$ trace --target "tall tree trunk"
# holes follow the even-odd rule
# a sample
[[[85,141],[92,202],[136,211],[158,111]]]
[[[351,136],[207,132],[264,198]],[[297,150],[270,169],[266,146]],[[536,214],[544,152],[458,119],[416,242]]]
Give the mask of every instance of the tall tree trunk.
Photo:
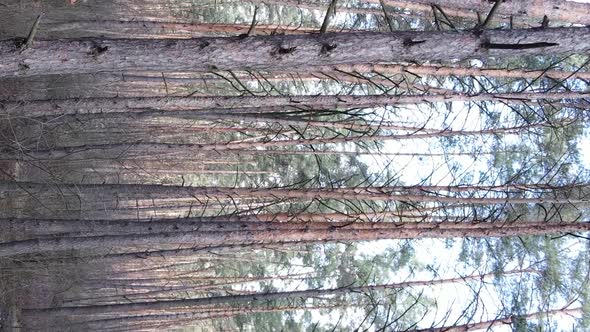
[[[165,322],[176,328],[196,321],[220,318],[228,318],[242,314],[251,313],[276,312],[285,312],[299,310],[334,310],[345,305],[314,305],[298,306],[294,305],[286,306],[268,306],[234,309],[230,307],[215,308],[201,307],[197,310],[189,312],[179,312],[150,315],[143,315],[125,316],[114,318],[101,318],[82,322],[75,326],[93,327],[100,330],[110,329],[117,330],[117,328],[132,329],[151,329],[160,330]]]
[[[139,253],[157,245],[160,247],[173,246],[181,250],[180,246],[201,247],[226,246],[254,243],[261,244],[310,242],[337,241],[358,241],[388,239],[475,237],[497,237],[580,232],[590,230],[590,223],[577,222],[569,223],[530,222],[516,223],[484,223],[480,222],[448,223],[346,223],[316,222],[308,223],[294,222],[290,223],[272,222],[216,222],[211,224],[195,225],[192,231],[170,224],[175,231],[124,235],[113,235],[78,237],[64,237],[52,239],[35,239],[0,243],[0,257],[7,257],[16,255],[57,251],[79,250],[104,248],[119,249],[132,248]],[[149,222],[145,222],[145,229],[149,232]]]
[[[374,72],[393,75],[393,74],[428,75],[439,76],[443,77],[448,76],[476,76],[500,78],[519,78],[536,79],[542,77],[547,77],[559,80],[573,78],[577,78],[590,80],[590,71],[568,71],[548,69],[544,70],[501,69],[497,68],[475,68],[455,67],[435,65],[392,64],[364,64],[362,65],[343,65],[320,67],[314,69],[320,72],[328,72],[334,70],[355,73],[353,72],[368,73]]]
[[[467,102],[500,101],[510,104],[520,104],[533,101],[587,98],[590,94],[583,92],[549,92],[545,93],[523,92],[521,93],[483,93],[475,95],[460,94],[432,95],[335,95],[313,96],[268,96],[262,97],[256,96],[188,97],[148,97],[126,98],[93,98],[77,100],[63,100],[24,102],[7,102],[0,105],[0,113],[13,116],[37,117],[76,114],[95,114],[127,112],[177,115],[182,113],[199,111],[204,117],[219,116],[231,111],[230,116],[242,113],[253,115],[259,113],[261,117],[266,113],[279,113],[288,107],[302,111],[307,109],[320,110],[324,108],[334,109],[368,107],[372,107],[384,105],[399,105],[459,101]]]
[[[123,21],[103,20],[54,23],[40,24],[39,39],[80,38],[96,37],[107,38],[139,38],[154,39],[177,38],[190,38],[230,34],[244,34],[248,32],[250,25],[210,23],[200,23],[194,24],[186,22]],[[300,34],[317,32],[317,29],[305,27],[270,25],[256,25],[256,33],[261,35],[282,34]]]
[[[154,200],[160,198],[166,199],[200,197],[204,199],[214,197],[219,199],[238,198],[302,199],[309,200],[327,199],[356,200],[384,200],[422,202],[469,204],[577,204],[590,202],[590,198],[583,194],[588,185],[552,187],[550,193],[562,189],[577,189],[582,193],[571,198],[563,197],[514,197],[513,193],[508,197],[498,197],[498,191],[489,198],[486,194],[493,190],[488,186],[406,186],[339,188],[309,188],[299,189],[277,188],[241,188],[219,187],[201,187],[162,185],[124,184],[67,184],[51,185],[28,182],[9,182],[0,185],[8,197],[13,192],[25,192],[30,195],[41,195],[45,193],[51,195],[72,193],[83,203],[101,197],[107,197],[114,201]],[[446,192],[469,193],[465,198],[459,195],[450,195]],[[483,197],[475,197],[471,194],[483,191]],[[526,185],[521,187],[515,184],[513,188],[526,189]],[[504,186],[498,186],[496,190],[501,190]],[[507,195],[503,189],[499,194]],[[437,191],[433,195],[430,191]],[[503,188],[511,188],[510,185]]]
[[[26,163],[38,164],[40,162],[51,161],[55,167],[62,167],[73,162],[85,162],[104,163],[114,169],[120,169],[123,161],[131,160],[131,164],[144,166],[149,169],[143,162],[152,162],[159,165],[172,159],[176,162],[186,162],[197,161],[202,162],[204,158],[210,157],[211,152],[206,154],[182,145],[177,145],[164,149],[160,149],[153,146],[147,146],[154,150],[144,151],[145,146],[138,143],[133,145],[121,145],[113,146],[107,150],[102,149],[98,146],[94,150],[91,145],[86,149],[72,149],[69,154],[57,151],[31,151],[24,155],[14,153],[0,152],[0,160],[8,163],[19,160],[19,167],[27,166]],[[376,151],[372,152],[327,150],[298,150],[258,149],[256,150],[225,150],[223,155],[236,156],[276,155],[297,156],[345,155],[354,156],[388,156],[421,157],[470,156],[475,156],[518,153],[522,151],[514,150],[488,151],[456,152],[433,153],[423,152],[407,152],[392,153]],[[229,161],[223,161],[219,163],[236,164]],[[157,151],[157,160],[152,153]],[[111,158],[116,160],[104,160]],[[190,170],[188,165],[186,170]]]
[[[23,50],[14,40],[0,41],[0,76],[13,76],[149,70],[166,72],[171,71],[249,70],[291,70],[326,65],[376,63],[403,61],[446,61],[476,58],[503,57],[530,55],[556,55],[587,52],[590,48],[590,27],[585,27],[509,30],[484,30],[479,33],[467,32],[407,32],[385,33],[368,32],[348,33],[332,33],[317,35],[300,35],[217,38],[201,38],[182,40],[77,40],[37,41],[34,46]]]
[[[426,139],[450,137],[468,136],[503,135],[521,133],[525,131],[514,126],[513,128],[499,128],[476,131],[444,131],[420,133],[389,134],[372,134],[329,137],[301,138],[292,138],[277,140],[271,140],[277,134],[269,134],[264,136],[235,141],[220,143],[188,144],[154,143],[120,143],[100,145],[88,145],[27,152],[26,156],[37,160],[46,159],[60,158],[92,150],[103,150],[108,156],[110,151],[122,149],[133,146],[153,155],[170,153],[175,149],[187,152],[220,151],[253,150],[260,148],[296,146],[306,146],[316,144],[327,144],[373,142],[378,141],[396,141]],[[18,160],[20,152],[0,151],[0,159],[5,158]],[[224,172],[212,170],[208,173],[222,173]],[[232,174],[233,170],[227,170],[225,174]],[[207,173],[204,169],[200,173]]]
[[[0,231],[8,233],[21,234],[29,238],[54,238],[58,236],[80,236],[148,234],[161,232],[190,231],[197,229],[203,231],[213,231],[218,230],[229,231],[238,230],[242,227],[265,229],[264,222],[274,222],[285,223],[306,222],[321,223],[332,222],[342,224],[356,222],[380,222],[386,220],[397,222],[444,222],[444,227],[452,228],[454,223],[461,227],[463,221],[465,221],[466,216],[440,215],[434,215],[429,212],[440,210],[436,208],[422,208],[405,210],[355,214],[337,213],[301,213],[292,215],[284,213],[202,217],[193,217],[181,219],[159,219],[147,221],[127,220],[84,220],[9,218],[0,219]],[[511,223],[505,220],[493,220],[497,223]],[[229,227],[225,223],[234,222],[235,226]],[[524,222],[519,222],[516,226],[521,227],[525,226]],[[540,225],[536,222],[529,225],[532,227]]]
[[[362,286],[352,286],[328,289],[317,289],[268,293],[258,293],[243,295],[221,296],[216,296],[205,298],[165,301],[147,302],[86,306],[78,306],[51,308],[28,309],[23,311],[26,315],[45,314],[70,315],[85,315],[115,313],[129,311],[156,310],[165,310],[183,307],[198,307],[210,305],[230,303],[234,304],[258,301],[266,301],[316,297],[330,295],[337,295],[351,293],[363,293],[371,291],[415,287],[433,286],[451,283],[463,283],[468,280],[477,280],[490,277],[491,273],[482,275],[477,275],[445,279],[425,280],[410,281],[390,284],[386,284]],[[516,274],[528,271],[509,271],[508,274]]]

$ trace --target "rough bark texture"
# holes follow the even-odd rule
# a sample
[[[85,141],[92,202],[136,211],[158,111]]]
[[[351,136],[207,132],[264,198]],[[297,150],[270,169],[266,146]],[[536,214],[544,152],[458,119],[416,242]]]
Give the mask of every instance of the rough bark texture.
[[[472,58],[504,57],[541,54],[546,55],[556,55],[587,52],[590,48],[590,27],[526,29],[518,30],[488,30],[477,32],[407,32],[385,33],[369,32],[347,33],[333,33],[318,35],[300,35],[212,38],[200,38],[184,40],[74,40],[38,41],[34,46],[23,51],[14,40],[0,41],[0,76],[8,76],[150,70],[166,72],[173,71],[243,70],[290,70],[325,65],[377,63],[404,61],[462,60]]]

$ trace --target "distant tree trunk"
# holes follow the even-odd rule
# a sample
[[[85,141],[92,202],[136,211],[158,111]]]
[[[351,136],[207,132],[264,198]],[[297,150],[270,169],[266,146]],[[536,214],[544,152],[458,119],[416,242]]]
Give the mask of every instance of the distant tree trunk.
[[[301,0],[251,0],[251,2],[256,3],[261,3],[270,4],[293,7],[317,11],[324,13],[328,10],[328,4],[318,4],[317,2]],[[373,8],[350,7],[342,5],[337,5],[337,12],[342,12],[354,14],[365,14],[382,15],[381,9]],[[320,29],[318,28],[316,31]]]
[[[159,314],[126,316],[114,318],[102,318],[80,323],[81,326],[90,327],[97,329],[135,328],[139,329],[146,328],[153,328],[155,329],[163,327],[162,323],[167,323],[177,328],[181,326],[185,323],[189,324],[196,321],[220,318],[229,318],[241,314],[252,313],[275,312],[285,312],[297,310],[318,310],[327,309],[334,310],[340,307],[344,307],[344,305],[313,305],[298,306],[294,305],[286,306],[276,306],[266,305],[266,306],[247,308],[241,308],[235,309],[227,306],[219,308],[203,307],[191,312],[182,312]]]
[[[442,66],[437,65],[383,64],[365,64],[361,65],[346,65],[330,66],[315,68],[319,72],[335,70],[354,73],[352,72],[368,73],[375,72],[385,74],[400,74],[421,75],[446,76],[476,76],[502,78],[521,78],[534,79],[542,77],[546,77],[561,80],[572,78],[586,79],[590,79],[590,71],[585,71],[581,70],[577,71],[550,70],[533,70],[511,69],[483,68],[473,68]]]
[[[505,57],[529,55],[556,55],[587,52],[590,48],[590,27],[574,27],[570,28],[557,28],[513,30],[485,30],[478,34],[471,32],[406,32],[384,33],[369,32],[302,35],[239,37],[222,38],[202,38],[179,40],[76,40],[36,41],[35,46],[22,50],[14,40],[0,41],[0,76],[14,76],[148,70],[165,72],[173,71],[248,70],[293,70],[325,65],[354,64],[411,61],[463,60],[473,58]]]
[[[345,294],[353,292],[357,293],[361,293],[378,290],[397,289],[401,288],[431,286],[452,283],[463,283],[469,280],[478,280],[491,277],[494,274],[485,274],[483,275],[477,275],[445,279],[425,280],[410,281],[390,284],[373,285],[363,286],[352,286],[328,289],[317,289],[268,293],[258,293],[243,295],[219,296],[214,296],[206,298],[166,301],[142,302],[118,304],[62,307],[51,308],[27,309],[23,311],[27,315],[45,314],[68,315],[85,315],[115,313],[130,311],[155,310],[165,310],[183,307],[198,307],[219,304],[232,303],[232,304],[253,302],[256,301],[265,301],[280,300],[298,298],[306,298],[330,295],[336,295]],[[507,274],[516,274],[530,272],[525,270],[516,270],[512,271],[508,271]]]
[[[42,24],[39,33],[39,39],[78,38],[96,37],[107,38],[161,39],[170,38],[192,38],[227,34],[230,35],[244,34],[248,32],[250,25],[207,23],[199,23],[195,24],[178,22],[130,21],[122,21],[102,20],[92,21],[78,21],[62,23],[52,23]],[[261,35],[282,34],[300,34],[317,32],[317,29],[306,27],[271,25],[264,25],[258,24],[256,28],[256,33]]]
[[[561,315],[559,314],[570,315],[582,313],[582,308],[574,308],[568,309],[564,308],[562,309],[558,309],[542,312],[538,312],[521,315],[514,315],[496,319],[482,322],[458,325],[442,327],[433,327],[422,329],[405,330],[408,332],[463,332],[479,330],[488,330],[497,327],[510,325],[514,323],[515,319],[519,318],[530,319],[537,319],[544,316]]]
[[[572,1],[554,0],[513,0],[511,1],[504,1],[497,10],[498,14],[506,16],[514,16],[518,21],[527,20],[536,20],[539,24],[546,14],[551,20],[576,24],[590,24],[590,5],[586,3],[580,3]],[[447,15],[473,19],[477,19],[477,12],[486,15],[493,5],[493,1],[471,0],[385,0],[386,4],[395,7],[424,12],[431,12],[431,3],[441,7]],[[379,0],[367,0],[373,3],[379,3]]]
[[[85,303],[95,303],[98,301],[107,301],[112,302],[120,299],[127,300],[141,301],[141,299],[161,299],[164,297],[188,291],[199,291],[197,292],[216,290],[221,290],[226,286],[235,285],[272,280],[281,280],[285,281],[292,280],[302,280],[314,273],[314,272],[285,275],[278,275],[263,277],[222,277],[200,278],[197,276],[190,276],[182,280],[177,284],[172,281],[177,280],[166,273],[165,273],[157,283],[148,283],[154,285],[154,289],[127,292],[121,287],[123,283],[134,283],[129,289],[132,289],[146,280],[141,278],[137,281],[126,278],[118,278],[109,286],[115,286],[119,291],[113,294],[98,296],[77,298],[69,301],[69,303],[75,303],[79,305]],[[102,285],[109,285],[108,280]],[[188,283],[185,281],[191,281],[194,283]],[[200,280],[202,283],[195,283]],[[222,281],[220,282],[210,282],[212,281]],[[85,281],[86,285],[89,282]]]
[[[150,143],[120,143],[100,145],[88,145],[28,152],[26,156],[37,160],[46,159],[61,158],[91,150],[103,150],[107,156],[109,151],[116,150],[134,146],[154,155],[159,153],[166,154],[176,150],[187,152],[252,150],[263,148],[297,146],[304,146],[318,144],[356,143],[382,141],[396,141],[426,139],[434,139],[447,137],[474,136],[517,134],[525,132],[526,127],[514,127],[512,128],[498,128],[475,131],[442,131],[421,133],[417,132],[398,134],[375,134],[340,136],[326,138],[322,137],[308,138],[292,138],[277,140],[269,139],[276,135],[271,134],[250,139],[218,143],[190,144]],[[18,152],[0,151],[0,161],[4,158],[19,160]],[[208,171],[203,170],[201,173],[233,174],[236,170],[212,170]],[[259,172],[250,174],[264,174]]]
[[[176,162],[189,162],[186,169],[189,170],[190,161],[202,161],[211,153],[200,153],[185,146],[179,145],[165,149],[159,149],[158,159],[148,159],[144,157],[150,156],[150,151],[145,151],[143,145],[139,144],[125,146],[121,145],[113,146],[107,149],[93,148],[88,145],[86,150],[78,149],[69,154],[52,151],[32,151],[24,155],[4,152],[0,152],[0,160],[14,163],[17,159],[24,167],[28,163],[36,164],[49,161],[56,167],[62,167],[73,161],[82,162],[105,163],[114,169],[121,167],[122,161],[131,160],[134,165],[143,164],[135,159],[142,156],[142,161],[151,162],[165,162],[172,159]],[[278,155],[296,156],[333,155],[366,156],[374,155],[385,156],[423,157],[466,156],[476,156],[502,154],[517,153],[521,151],[513,150],[489,151],[457,152],[434,153],[422,152],[406,152],[392,153],[376,151],[372,152],[327,150],[311,150],[261,149],[259,150],[228,150],[223,153],[232,156]],[[103,160],[111,157],[118,160]],[[223,162],[221,163],[234,164],[230,161]]]
[[[0,105],[0,112],[8,115],[33,117],[52,116],[74,114],[96,114],[129,112],[139,113],[168,114],[172,115],[176,112],[203,114],[203,117],[221,116],[226,113],[236,116],[241,113],[265,115],[265,113],[278,114],[284,111],[286,107],[296,108],[301,111],[308,109],[312,110],[369,107],[385,105],[401,105],[425,103],[460,101],[467,102],[500,101],[512,104],[519,104],[542,100],[554,100],[588,98],[589,94],[584,92],[550,92],[544,93],[523,92],[519,93],[483,93],[475,95],[460,94],[460,93],[440,95],[341,95],[306,96],[267,96],[263,97],[255,96],[189,97],[153,97],[119,98],[93,98],[78,100],[65,100],[22,102],[7,102]]]
[[[481,204],[576,204],[590,202],[590,198],[585,197],[584,192],[589,187],[585,185],[568,185],[556,187],[547,186],[548,193],[552,193],[562,190],[579,190],[579,194],[572,198],[562,197],[515,197],[514,192],[508,197],[498,197],[497,194],[504,194],[512,188],[523,190],[541,189],[543,185],[521,185],[496,186],[496,192],[490,197],[473,197],[469,195],[465,197],[448,195],[444,192],[470,193],[481,191],[485,194],[492,194],[494,187],[486,186],[406,186],[339,188],[307,188],[299,189],[277,188],[241,188],[219,187],[198,187],[171,185],[115,184],[62,184],[54,186],[45,184],[26,182],[0,184],[7,195],[21,191],[41,197],[43,193],[54,195],[57,191],[63,194],[74,193],[82,202],[100,197],[108,197],[113,201],[120,200],[134,201],[138,199],[154,200],[160,198],[190,198],[198,197],[209,198],[214,197],[221,199],[234,197],[247,198],[300,199],[312,200],[317,199],[395,200],[400,201],[448,203]]]
[[[542,20],[545,14],[553,21],[582,24],[590,24],[590,5],[571,1],[549,0],[514,0],[504,2],[498,9],[499,16],[492,18],[496,22],[501,21],[506,16],[514,16],[517,26],[523,26],[528,25],[533,26]],[[441,7],[448,16],[467,18],[476,21],[478,12],[482,15],[487,14],[493,5],[493,1],[471,0],[384,0],[385,4],[389,6],[420,13],[425,16],[432,14],[432,4]],[[265,2],[314,10],[325,11],[328,5],[319,5],[309,0],[271,0]],[[370,14],[381,16],[383,12],[377,8],[359,8],[339,6],[338,12]],[[380,4],[380,0],[366,0],[370,3]]]

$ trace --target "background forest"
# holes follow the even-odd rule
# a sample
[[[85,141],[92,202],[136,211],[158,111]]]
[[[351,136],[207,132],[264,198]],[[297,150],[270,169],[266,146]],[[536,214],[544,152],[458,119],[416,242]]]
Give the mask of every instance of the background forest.
[[[590,145],[588,124],[590,65],[590,3],[552,0],[250,0],[0,0],[0,327],[7,331],[444,331],[590,331]]]

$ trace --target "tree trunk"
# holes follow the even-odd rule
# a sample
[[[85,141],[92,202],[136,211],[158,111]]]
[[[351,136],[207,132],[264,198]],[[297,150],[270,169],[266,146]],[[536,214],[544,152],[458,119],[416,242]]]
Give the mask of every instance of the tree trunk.
[[[342,305],[335,305],[313,306],[309,305],[301,306],[292,305],[288,306],[276,306],[268,306],[259,307],[232,309],[231,307],[211,308],[204,307],[194,311],[188,312],[180,312],[151,315],[142,315],[126,316],[114,318],[103,318],[82,322],[79,325],[87,328],[94,327],[90,330],[103,330],[107,329],[112,330],[119,328],[138,330],[145,329],[161,330],[163,322],[167,322],[175,328],[179,328],[185,324],[189,324],[201,320],[206,320],[218,318],[227,318],[246,313],[279,312],[285,312],[297,310],[334,310],[340,307],[345,307]]]
[[[105,152],[102,156],[112,155],[111,151],[134,147],[152,155],[168,154],[174,150],[187,152],[219,151],[239,151],[256,150],[260,148],[299,146],[318,144],[356,143],[365,142],[415,140],[422,139],[435,139],[447,137],[474,136],[518,134],[524,132],[524,129],[512,128],[499,128],[476,131],[444,131],[420,133],[386,134],[374,134],[347,136],[304,138],[293,138],[277,140],[272,140],[272,134],[245,140],[232,141],[223,143],[186,144],[154,143],[130,143],[95,145],[88,145],[27,152],[25,156],[36,160],[62,158],[87,151],[98,150]],[[0,159],[19,160],[19,152],[0,151]],[[235,170],[217,171],[212,170],[208,173],[230,174],[235,173]],[[200,173],[207,173],[204,169]]]
[[[491,273],[490,274],[478,275],[446,279],[424,280],[402,282],[398,283],[362,286],[352,286],[328,289],[317,289],[268,293],[257,293],[244,295],[216,296],[205,298],[188,299],[167,301],[141,302],[131,303],[85,306],[78,306],[51,308],[29,309],[23,310],[26,315],[46,314],[65,315],[85,315],[115,313],[128,311],[161,310],[165,310],[183,307],[198,307],[210,305],[230,303],[234,304],[261,301],[283,300],[297,298],[306,298],[337,295],[351,293],[364,293],[377,290],[398,289],[411,287],[432,286],[451,283],[463,283],[468,280],[478,280],[490,277]],[[508,274],[515,274],[527,271],[509,271]]]
[[[248,198],[294,199],[317,200],[321,199],[362,200],[382,201],[380,200],[422,202],[469,204],[577,204],[590,202],[590,198],[584,198],[588,195],[578,195],[582,198],[550,197],[497,197],[497,192],[491,197],[473,197],[472,193],[482,190],[484,194],[491,189],[487,186],[480,187],[476,186],[459,187],[445,186],[408,186],[339,188],[312,188],[296,189],[274,188],[241,188],[219,187],[199,187],[164,185],[124,184],[60,184],[55,186],[28,182],[10,182],[0,185],[8,197],[14,192],[24,191],[29,195],[37,195],[41,198],[43,193],[54,195],[58,192],[65,194],[74,193],[82,203],[95,199],[100,196],[109,198],[113,201],[155,200],[160,198],[173,199],[201,197],[205,199],[215,197],[219,199],[238,197],[243,199]],[[567,186],[560,187],[552,187],[553,190],[575,188],[581,190],[585,189],[587,185],[577,186]],[[467,197],[447,195],[447,192],[468,192]],[[428,191],[442,191],[431,195]]]
[[[339,71],[350,72],[369,73],[374,72],[393,75],[398,74],[408,74],[417,76],[426,75],[430,75],[443,77],[448,76],[475,76],[501,78],[518,78],[535,79],[543,77],[553,78],[557,80],[574,79],[576,78],[590,80],[590,72],[581,70],[575,71],[551,70],[553,69],[543,70],[502,69],[492,68],[474,68],[456,67],[433,65],[387,64],[366,64],[362,65],[344,65],[319,67],[314,70],[321,72]]]
[[[177,22],[131,21],[90,21],[78,21],[63,23],[41,23],[41,28],[39,32],[39,39],[82,38],[96,37],[107,38],[131,38],[135,39],[144,38],[148,39],[185,38],[190,38],[220,35],[229,34],[227,35],[245,34],[250,29],[250,25],[207,23],[200,23],[196,24]],[[272,25],[256,25],[256,33],[260,35],[283,34],[300,34],[317,32],[317,29],[303,27]]]
[[[328,10],[328,4],[318,4],[317,2],[301,0],[252,0],[249,2],[258,3],[271,4],[285,6],[300,8],[310,10],[318,11],[324,13]],[[355,14],[378,15],[378,16],[382,15],[382,10],[377,8],[371,8],[353,7],[342,5],[336,5],[336,11],[346,13]]]
[[[0,41],[0,76],[15,76],[149,70],[162,72],[177,71],[244,70],[290,70],[326,65],[378,63],[402,61],[443,61],[462,60],[474,58],[505,57],[531,55],[561,55],[587,52],[590,48],[590,27],[507,30],[485,30],[480,33],[466,32],[407,32],[385,33],[370,32],[299,35],[216,38],[201,38],[182,40],[73,40],[37,41],[34,46],[23,50],[14,40]]]
[[[64,237],[52,239],[35,239],[0,243],[0,257],[46,252],[105,248],[118,249],[133,248],[137,252],[142,252],[150,248],[172,246],[182,250],[179,246],[201,247],[226,246],[254,243],[261,244],[338,241],[360,241],[386,239],[446,238],[461,237],[497,237],[581,232],[590,230],[590,223],[577,222],[571,223],[530,222],[500,223],[469,222],[459,223],[392,223],[388,223],[296,222],[285,223],[277,222],[216,222],[211,224],[197,225],[191,230],[178,227],[174,231],[123,235],[113,235],[78,237]],[[145,226],[149,232],[149,222]],[[171,229],[176,227],[171,223]]]
[[[436,207],[420,209],[353,214],[339,213],[308,213],[290,214],[286,213],[238,215],[230,216],[194,217],[179,219],[159,219],[146,221],[130,220],[83,220],[10,218],[0,219],[0,230],[4,233],[20,234],[28,238],[52,238],[58,236],[82,236],[151,234],[160,232],[205,231],[237,231],[243,228],[262,230],[266,228],[265,222],[278,222],[279,228],[283,227],[282,223],[324,223],[328,222],[344,224],[353,222],[357,223],[366,222],[381,222],[385,220],[396,222],[413,222],[415,227],[420,227],[418,222],[442,222],[446,228],[453,228],[454,223],[460,227],[465,219],[465,216],[441,215],[435,215],[430,211],[437,211]],[[493,220],[497,223],[506,223],[510,227],[509,221]],[[525,222],[520,222],[515,225],[521,227],[525,226]],[[540,224],[535,222],[529,225],[533,227]],[[228,225],[229,221],[236,224]]]
[[[573,24],[590,24],[590,5],[586,3],[578,3],[573,1],[553,0],[514,0],[512,1],[504,1],[497,9],[497,14],[504,16],[513,16],[517,22],[522,21],[532,21],[529,25],[540,24],[544,15],[547,15],[552,21],[565,22]],[[431,13],[433,4],[442,8],[447,15],[472,19],[477,19],[477,12],[484,15],[488,14],[495,1],[475,0],[385,0],[385,3],[390,6],[407,9],[419,12]],[[379,0],[368,0],[368,2],[375,3],[379,3]],[[495,16],[494,20],[498,21],[501,19]]]
[[[8,102],[0,104],[0,113],[13,116],[36,117],[81,114],[94,114],[132,112],[145,114],[150,113],[166,115],[181,114],[169,112],[189,112],[197,111],[207,117],[218,116],[231,111],[230,116],[245,113],[250,115],[258,113],[262,116],[266,113],[279,113],[286,107],[296,108],[301,111],[306,109],[317,110],[324,108],[334,109],[368,107],[374,107],[384,105],[403,105],[412,104],[460,101],[465,102],[501,101],[511,104],[520,104],[533,101],[546,100],[578,99],[588,97],[590,94],[582,92],[553,92],[543,93],[523,92],[521,93],[483,93],[476,95],[457,94],[437,95],[367,95],[363,96],[347,95],[301,96],[274,96],[262,97],[256,96],[188,97],[148,97],[126,98],[93,98],[78,100],[67,100],[37,101],[24,103],[20,102]]]
[[[582,313],[582,308],[574,308],[568,309],[564,308],[562,309],[558,309],[541,312],[537,312],[521,315],[515,315],[482,322],[459,325],[440,327],[433,327],[422,329],[404,330],[408,332],[463,332],[481,330],[490,330],[495,327],[506,326],[510,326],[513,322],[513,318],[523,317],[526,319],[538,319],[539,317],[563,314],[570,315]]]
[[[18,160],[20,168],[26,165],[21,163],[36,163],[49,161],[56,167],[63,167],[72,162],[89,162],[105,164],[114,169],[120,169],[123,161],[131,160],[131,165],[141,165],[147,169],[150,167],[142,164],[152,162],[158,165],[170,160],[177,162],[188,162],[197,161],[201,163],[215,151],[207,153],[199,153],[198,147],[191,148],[183,145],[175,145],[165,149],[147,145],[153,150],[145,151],[146,146],[139,144],[123,145],[112,146],[108,149],[101,149],[97,146],[95,150],[90,145],[87,150],[77,149],[71,149],[69,153],[63,148],[58,151],[31,151],[24,155],[6,152],[0,152],[0,162],[13,163]],[[259,150],[225,150],[223,155],[240,157],[263,155],[309,156],[334,155],[363,156],[389,156],[412,157],[476,156],[517,153],[522,151],[514,150],[431,153],[425,152],[407,152],[392,153],[376,151],[372,152],[328,150],[295,150],[261,149]],[[236,163],[230,161],[222,162],[228,165]],[[150,153],[157,152],[157,159]],[[185,166],[187,170],[192,170],[189,166]]]

